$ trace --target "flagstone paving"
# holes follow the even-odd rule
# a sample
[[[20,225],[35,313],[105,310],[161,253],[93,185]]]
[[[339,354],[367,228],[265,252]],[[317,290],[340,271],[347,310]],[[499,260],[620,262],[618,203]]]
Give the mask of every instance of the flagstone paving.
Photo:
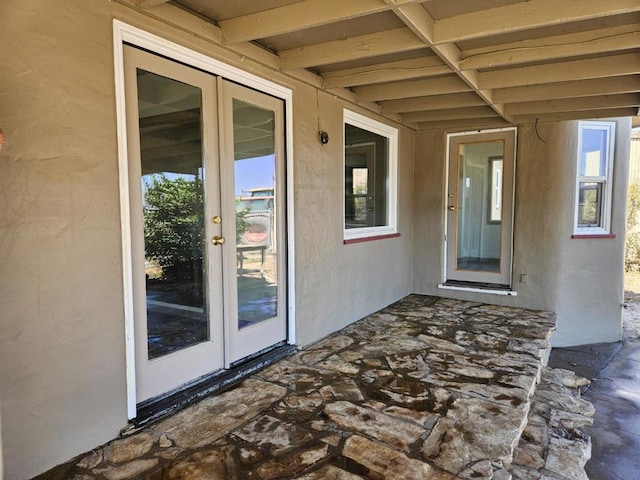
[[[564,375],[547,373],[541,398],[545,407],[530,408],[532,396],[541,375],[555,321],[551,313],[412,295],[353,324],[286,359],[280,361],[225,392],[207,398],[132,435],[117,439],[45,474],[40,478],[85,480],[166,479],[301,479],[432,479],[439,480],[484,478],[489,479],[582,478],[562,475],[558,466],[571,461],[571,452],[584,456],[582,435],[564,435],[558,419],[583,424],[590,409],[571,395],[562,397],[559,384]],[[547,477],[534,476],[538,463]],[[545,430],[541,425],[554,424],[557,430]],[[578,438],[581,445],[571,443]]]

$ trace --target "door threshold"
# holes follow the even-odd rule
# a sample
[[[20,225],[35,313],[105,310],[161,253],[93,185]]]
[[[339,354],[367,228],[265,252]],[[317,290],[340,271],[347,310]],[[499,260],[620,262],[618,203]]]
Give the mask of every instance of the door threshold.
[[[294,345],[280,344],[262,354],[240,364],[233,364],[231,369],[217,371],[199,378],[177,390],[172,391],[160,396],[142,402],[137,405],[137,416],[130,420],[130,424],[122,430],[121,435],[129,435],[156,421],[180,410],[212,394],[221,392],[228,389],[258,371],[296,352],[298,348]]]
[[[509,285],[494,284],[475,282],[468,282],[448,280],[442,284],[438,284],[438,288],[443,289],[489,294],[511,296],[517,296],[517,291],[512,290]]]

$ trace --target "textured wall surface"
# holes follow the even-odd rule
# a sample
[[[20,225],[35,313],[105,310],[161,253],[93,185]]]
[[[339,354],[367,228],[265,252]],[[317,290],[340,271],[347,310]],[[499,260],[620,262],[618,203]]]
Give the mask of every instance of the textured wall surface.
[[[512,297],[438,289],[442,279],[444,226],[445,163],[446,131],[421,132],[417,134],[414,217],[414,292],[499,304],[554,311],[558,316],[558,330],[553,339],[554,345],[572,345],[619,340],[621,332],[621,296],[623,288],[622,269],[624,242],[626,186],[628,159],[629,120],[618,120],[614,184],[621,186],[616,191],[613,204],[612,232],[618,235],[615,239],[572,240],[578,122],[540,123],[536,132],[532,124],[519,127],[516,166],[513,273],[513,287],[518,295]],[[520,281],[522,274],[526,274],[526,284]]]
[[[4,50],[0,91],[0,124],[5,134],[0,181],[0,340],[0,389],[2,393],[2,428],[6,477],[11,479],[28,478],[112,438],[127,424],[122,270],[112,28],[114,17],[289,87],[294,91],[294,150],[297,343],[303,346],[410,293],[411,284],[413,133],[403,128],[400,133],[399,173],[403,187],[399,193],[400,238],[350,245],[343,245],[342,109],[347,104],[302,82],[290,78],[193,35],[179,31],[118,4],[102,0],[66,0],[62,2],[7,0],[0,5],[0,42]],[[330,133],[331,143],[322,147],[317,139],[319,126]]]
[[[2,393],[2,429],[6,478],[13,479],[26,478],[92,445],[100,444],[119,432],[126,418],[124,362],[124,333],[121,270],[120,236],[111,22],[107,2],[93,2],[91,9],[81,0],[59,2],[8,0],[0,5],[0,43],[3,47],[0,93],[0,121],[6,139],[0,155],[2,174],[0,178],[0,346],[0,389]]]

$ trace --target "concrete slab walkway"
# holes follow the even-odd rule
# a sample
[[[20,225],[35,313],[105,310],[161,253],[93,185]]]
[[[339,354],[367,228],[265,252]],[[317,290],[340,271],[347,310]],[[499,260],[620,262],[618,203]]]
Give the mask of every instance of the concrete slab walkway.
[[[513,474],[514,478],[527,478],[537,462],[550,478],[563,478],[568,449],[588,450],[589,444],[582,438],[572,443],[559,438],[567,432],[559,418],[587,424],[590,405],[566,395],[554,374],[546,374],[539,407],[530,408],[531,398],[543,370],[542,363],[556,322],[549,313],[412,295],[261,371],[228,391],[205,399],[130,436],[120,438],[44,474],[39,478],[83,480],[168,479],[344,479],[422,479],[445,480],[478,478],[504,480],[512,478],[514,450],[520,444],[521,475]],[[544,421],[557,422],[551,430],[544,427]],[[557,413],[568,405],[570,413]],[[521,435],[530,422],[527,435]]]
[[[627,292],[626,299],[628,306],[624,313],[624,340],[618,343],[593,345],[553,350],[550,361],[550,366],[570,369],[592,380],[591,385],[585,389],[583,397],[591,402],[596,410],[593,426],[583,430],[592,436],[592,456],[585,468],[590,480],[640,480],[640,295]]]

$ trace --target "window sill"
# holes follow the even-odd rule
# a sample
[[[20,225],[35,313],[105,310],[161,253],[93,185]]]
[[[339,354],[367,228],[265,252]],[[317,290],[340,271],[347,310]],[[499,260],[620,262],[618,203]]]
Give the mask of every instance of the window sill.
[[[616,238],[616,234],[575,234],[570,237],[573,239],[612,239]]]
[[[438,287],[440,289],[460,291],[489,294],[507,296],[517,296],[517,292],[512,290],[506,289],[500,289],[482,288],[466,286],[456,286],[443,284],[439,284]]]
[[[391,233],[393,234],[388,234],[376,235],[365,237],[346,239],[343,240],[343,244],[347,245],[352,244],[367,242],[386,239],[399,237],[402,235],[399,233]]]

